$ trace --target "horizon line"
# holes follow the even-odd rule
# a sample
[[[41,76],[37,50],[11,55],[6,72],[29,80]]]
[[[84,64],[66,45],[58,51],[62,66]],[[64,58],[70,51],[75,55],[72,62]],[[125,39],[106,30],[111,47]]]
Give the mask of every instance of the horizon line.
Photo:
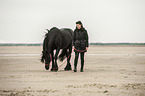
[[[15,44],[13,43],[18,44],[37,44],[35,43],[39,44],[37,43],[43,43],[43,41],[8,41],[0,40],[0,44],[4,43],[2,44],[9,43],[9,44],[11,43]],[[89,40],[89,44],[92,43],[145,43],[145,41],[105,41],[107,42],[103,41],[93,41]]]

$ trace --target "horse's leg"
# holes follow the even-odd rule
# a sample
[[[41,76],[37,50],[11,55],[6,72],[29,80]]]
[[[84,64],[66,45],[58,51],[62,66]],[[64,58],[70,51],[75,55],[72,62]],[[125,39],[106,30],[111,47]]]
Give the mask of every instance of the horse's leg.
[[[55,61],[53,70],[58,71],[58,69],[57,60],[60,49],[57,49],[55,55]]]
[[[67,59],[67,64],[64,70],[67,71],[72,70],[70,62],[72,50],[72,44],[70,44],[68,48],[69,49],[69,53],[68,51],[66,55]]]
[[[51,71],[53,71],[54,65],[54,52],[52,50],[51,54],[52,62],[52,66]]]

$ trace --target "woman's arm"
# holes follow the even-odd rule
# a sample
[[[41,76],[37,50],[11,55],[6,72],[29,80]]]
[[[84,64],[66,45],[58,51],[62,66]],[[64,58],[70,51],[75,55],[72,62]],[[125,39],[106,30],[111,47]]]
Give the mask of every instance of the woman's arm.
[[[85,30],[86,36],[86,47],[89,47],[89,43],[88,39],[89,39],[88,35],[87,30]]]
[[[74,29],[73,40],[73,46],[75,46],[76,36],[76,31]]]

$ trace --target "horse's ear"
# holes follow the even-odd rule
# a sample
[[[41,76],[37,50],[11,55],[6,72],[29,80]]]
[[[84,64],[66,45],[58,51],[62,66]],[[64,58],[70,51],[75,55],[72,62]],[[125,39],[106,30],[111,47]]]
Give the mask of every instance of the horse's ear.
[[[45,29],[49,32],[47,33],[51,32],[47,29]]]

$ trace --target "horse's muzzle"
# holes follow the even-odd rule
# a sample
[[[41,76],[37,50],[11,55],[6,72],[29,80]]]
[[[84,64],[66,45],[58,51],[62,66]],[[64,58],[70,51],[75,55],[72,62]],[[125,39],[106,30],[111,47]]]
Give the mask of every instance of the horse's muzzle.
[[[49,70],[49,65],[51,64],[45,64],[45,69],[48,70]]]

